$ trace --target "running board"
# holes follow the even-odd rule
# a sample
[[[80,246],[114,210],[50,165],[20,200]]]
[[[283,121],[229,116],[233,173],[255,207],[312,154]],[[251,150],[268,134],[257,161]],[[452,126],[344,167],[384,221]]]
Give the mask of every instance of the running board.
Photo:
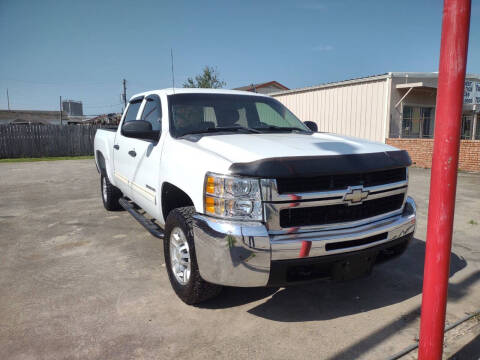
[[[119,204],[127,211],[143,226],[154,236],[158,238],[163,239],[164,237],[164,233],[162,229],[154,222],[152,220],[148,219],[143,215],[139,212],[138,212],[133,203],[129,202],[126,198],[123,197],[119,199]]]

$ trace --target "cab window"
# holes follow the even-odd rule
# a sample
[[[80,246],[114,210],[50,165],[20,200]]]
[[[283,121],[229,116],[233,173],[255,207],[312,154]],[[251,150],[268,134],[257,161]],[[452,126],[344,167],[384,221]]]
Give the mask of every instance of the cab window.
[[[155,97],[147,98],[142,115],[141,119],[150,122],[152,126],[152,130],[161,131],[162,112],[161,108],[161,104],[159,99]]]
[[[125,116],[124,123],[135,121],[141,104],[142,102],[141,98],[140,100],[137,100],[130,102],[128,107],[127,112]]]

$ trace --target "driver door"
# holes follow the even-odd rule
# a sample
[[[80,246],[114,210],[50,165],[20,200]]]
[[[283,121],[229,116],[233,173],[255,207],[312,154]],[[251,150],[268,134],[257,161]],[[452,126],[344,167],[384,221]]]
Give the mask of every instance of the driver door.
[[[159,137],[155,140],[137,140],[136,147],[135,169],[131,179],[131,197],[136,203],[154,218],[159,218],[159,203],[160,198],[159,179],[159,175],[161,152],[164,137],[161,132],[162,128],[162,110],[160,98],[156,95],[149,95],[143,100],[143,104],[140,110],[140,120],[148,121],[152,126],[152,130],[160,131]]]

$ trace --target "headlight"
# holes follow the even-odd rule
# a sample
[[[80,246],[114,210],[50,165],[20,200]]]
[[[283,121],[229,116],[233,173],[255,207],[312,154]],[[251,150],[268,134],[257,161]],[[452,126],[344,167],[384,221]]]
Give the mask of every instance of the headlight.
[[[206,214],[224,218],[230,218],[242,220],[255,220],[260,221],[263,219],[260,193],[259,180],[250,178],[237,177],[207,173],[205,178],[204,201],[204,208]]]

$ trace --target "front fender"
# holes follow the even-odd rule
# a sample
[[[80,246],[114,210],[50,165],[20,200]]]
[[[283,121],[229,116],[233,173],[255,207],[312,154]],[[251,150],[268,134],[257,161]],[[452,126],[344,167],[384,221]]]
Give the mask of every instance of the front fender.
[[[206,151],[196,146],[187,140],[180,140],[168,138],[165,144],[165,150],[162,155],[160,175],[162,183],[166,181],[176,186],[188,195],[192,201],[197,212],[203,213],[203,195],[205,176],[208,171],[224,174],[228,174],[228,168],[232,163],[212,152]]]

